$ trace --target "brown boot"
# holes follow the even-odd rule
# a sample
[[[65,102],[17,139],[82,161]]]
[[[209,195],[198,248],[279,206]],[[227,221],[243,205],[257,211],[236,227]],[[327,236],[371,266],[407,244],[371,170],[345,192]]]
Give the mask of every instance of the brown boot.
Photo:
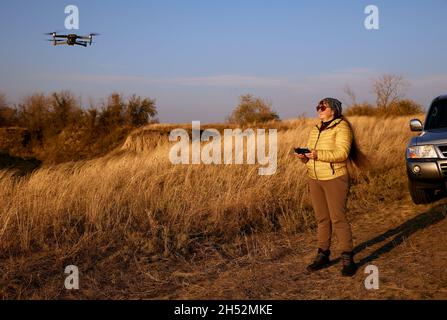
[[[341,256],[343,266],[341,272],[343,276],[354,276],[358,268],[357,264],[354,261],[352,252],[343,252]]]
[[[330,250],[323,250],[319,248],[317,254],[317,255],[314,260],[311,264],[307,266],[307,271],[312,272],[320,270],[329,266],[330,264],[329,255],[330,257]]]

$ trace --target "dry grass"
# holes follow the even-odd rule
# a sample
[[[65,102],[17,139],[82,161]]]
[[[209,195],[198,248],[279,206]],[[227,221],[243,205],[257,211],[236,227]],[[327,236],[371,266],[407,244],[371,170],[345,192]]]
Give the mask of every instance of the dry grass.
[[[141,129],[127,140],[125,149],[134,151],[116,151],[105,157],[93,160],[41,168],[25,178],[17,178],[10,172],[0,171],[0,275],[0,297],[31,298],[41,297],[48,298],[67,296],[61,288],[63,266],[73,262],[92,276],[90,288],[98,287],[111,279],[123,279],[123,273],[130,268],[138,271],[140,262],[175,257],[191,257],[204,248],[212,248],[230,254],[244,254],[240,241],[253,233],[294,234],[314,227],[312,211],[307,192],[304,167],[299,160],[288,155],[292,146],[304,145],[315,119],[296,119],[270,125],[278,128],[278,166],[276,174],[269,176],[258,176],[258,165],[171,165],[168,155],[171,144],[162,133],[155,141],[154,148],[144,148],[147,138]],[[412,135],[408,125],[409,117],[378,119],[368,117],[350,117],[362,150],[373,159],[374,167],[370,172],[361,172],[352,167],[351,175],[353,179],[349,203],[350,215],[359,215],[377,208],[380,204],[402,199],[402,192],[406,187],[404,152],[406,144]],[[116,294],[101,295],[93,290],[84,292],[84,296],[108,298]],[[126,288],[130,284],[117,282],[116,286]],[[106,277],[102,270],[110,270]]]

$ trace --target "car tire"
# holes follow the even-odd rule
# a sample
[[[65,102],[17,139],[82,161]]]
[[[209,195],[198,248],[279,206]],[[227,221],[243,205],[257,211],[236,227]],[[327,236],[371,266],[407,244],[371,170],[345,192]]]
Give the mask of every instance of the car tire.
[[[433,202],[436,201],[435,193],[435,189],[428,189],[418,188],[416,184],[413,181],[409,180],[409,191],[412,199],[415,204],[428,204]]]

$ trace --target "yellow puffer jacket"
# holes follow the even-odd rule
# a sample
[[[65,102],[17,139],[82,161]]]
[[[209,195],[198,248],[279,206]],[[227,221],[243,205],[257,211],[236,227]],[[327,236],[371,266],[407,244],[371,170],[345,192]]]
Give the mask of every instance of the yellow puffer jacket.
[[[330,180],[344,175],[348,173],[347,168],[347,161],[350,151],[353,138],[353,133],[349,124],[342,118],[337,118],[330,123],[329,126],[324,129],[320,132],[321,123],[315,126],[310,133],[307,148],[311,150],[313,149],[317,150],[317,160],[309,159],[306,164],[308,176],[310,178],[320,180]]]

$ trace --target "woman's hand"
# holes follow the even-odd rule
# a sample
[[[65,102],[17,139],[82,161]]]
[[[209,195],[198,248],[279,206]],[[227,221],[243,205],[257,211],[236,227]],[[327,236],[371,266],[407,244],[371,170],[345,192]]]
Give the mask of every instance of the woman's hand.
[[[311,150],[311,152],[310,153],[306,153],[305,155],[307,158],[317,160],[318,158],[317,150]]]
[[[294,152],[290,154],[292,155],[291,156],[299,158],[303,163],[307,163],[309,159],[303,154],[298,154]],[[296,146],[295,148],[297,148]]]
[[[290,154],[290,155],[294,157],[298,157],[299,159],[303,159],[307,158],[306,156],[302,154],[298,154],[294,152]]]
[[[298,157],[299,158],[301,162],[306,163],[310,160],[303,154],[298,154],[294,153],[293,155],[294,157]]]
[[[306,159],[307,157],[303,154],[299,154],[295,152],[292,152],[291,155],[295,157],[298,157],[300,159]],[[294,147],[294,149],[296,149],[299,147]]]

